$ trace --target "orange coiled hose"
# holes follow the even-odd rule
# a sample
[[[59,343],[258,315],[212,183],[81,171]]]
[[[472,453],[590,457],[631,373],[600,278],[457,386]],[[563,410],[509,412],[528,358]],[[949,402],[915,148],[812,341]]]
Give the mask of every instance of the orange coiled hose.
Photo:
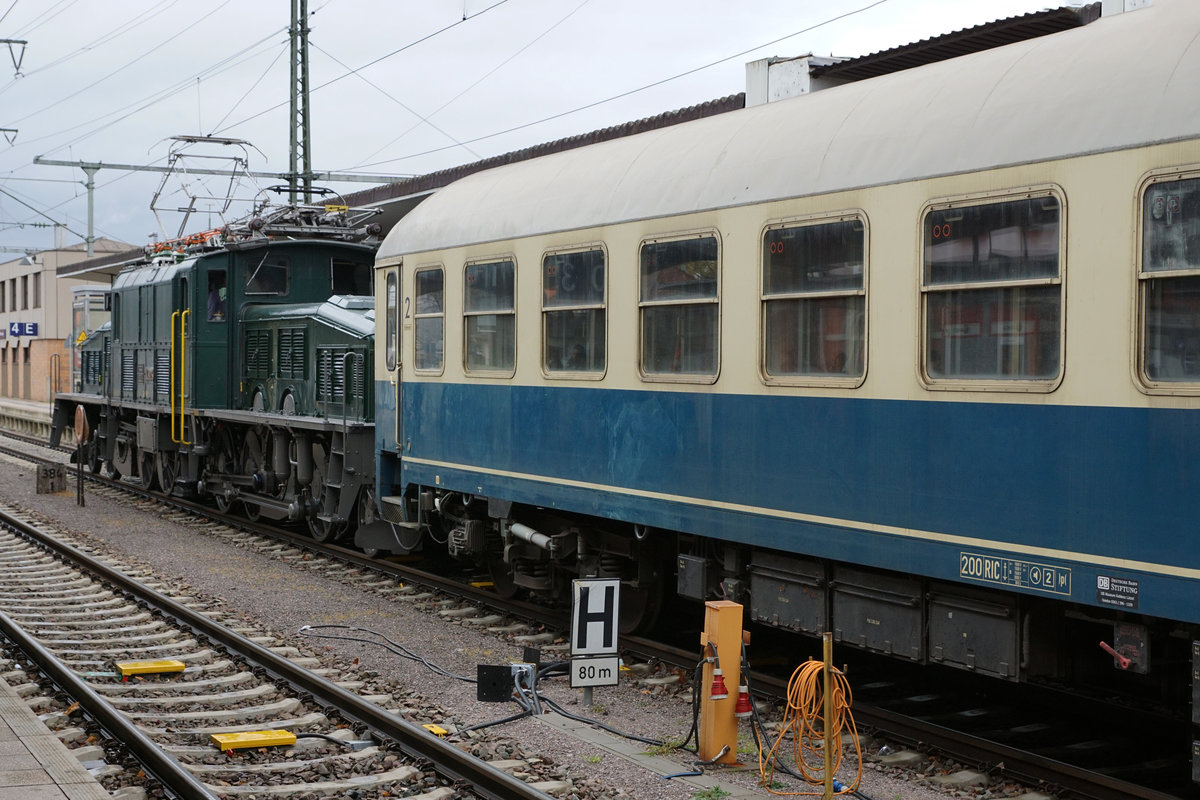
[[[836,774],[842,762],[843,752],[842,745],[843,733],[848,730],[854,745],[858,765],[856,777],[851,785],[843,787],[834,794],[854,793],[861,781],[862,771],[861,751],[857,732],[850,709],[852,698],[850,686],[843,672],[833,669],[830,678],[832,714],[827,726],[824,719],[824,662],[811,659],[796,669],[789,680],[786,706],[778,735],[767,754],[759,749],[759,769],[763,786],[772,794],[790,796],[823,794],[823,790],[787,792],[772,788],[777,759],[789,740],[793,749],[792,758],[800,774],[810,784],[823,785],[825,777],[824,751],[827,731],[831,757],[832,772]]]

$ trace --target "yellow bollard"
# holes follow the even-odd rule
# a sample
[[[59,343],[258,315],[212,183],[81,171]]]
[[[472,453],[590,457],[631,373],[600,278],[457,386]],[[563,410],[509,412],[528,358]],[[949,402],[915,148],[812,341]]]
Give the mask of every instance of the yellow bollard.
[[[737,719],[734,715],[738,687],[740,682],[743,606],[730,601],[707,601],[705,605],[705,625],[701,637],[702,651],[707,658],[714,654],[707,648],[710,643],[715,646],[725,685],[729,691],[724,699],[712,699],[713,672],[715,664],[705,663],[702,673],[698,752],[699,760],[725,764],[737,764],[738,734]],[[723,748],[728,748],[723,756],[718,757]]]

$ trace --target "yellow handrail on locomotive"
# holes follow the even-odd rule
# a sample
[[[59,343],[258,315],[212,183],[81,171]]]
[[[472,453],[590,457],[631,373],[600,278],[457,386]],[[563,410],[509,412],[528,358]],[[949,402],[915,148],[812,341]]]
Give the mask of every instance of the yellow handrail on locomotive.
[[[171,421],[171,435],[173,443],[182,444],[191,444],[185,437],[185,393],[186,347],[186,322],[191,310],[173,311],[171,326],[170,360],[169,373],[169,394]],[[178,359],[176,358],[177,348],[176,332],[178,327]],[[176,387],[178,383],[178,406],[176,402]]]

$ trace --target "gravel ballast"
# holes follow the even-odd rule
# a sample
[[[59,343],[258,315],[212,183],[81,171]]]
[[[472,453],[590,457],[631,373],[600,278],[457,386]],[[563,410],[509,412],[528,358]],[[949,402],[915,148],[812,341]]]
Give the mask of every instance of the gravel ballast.
[[[434,673],[427,666],[367,642],[300,635],[305,626],[342,625],[374,631],[455,675],[474,677],[478,664],[501,664],[522,659],[523,644],[510,633],[491,633],[467,621],[447,619],[430,600],[417,601],[354,586],[338,578],[339,569],[320,570],[242,545],[219,533],[172,521],[161,509],[145,503],[138,507],[89,490],[84,508],[77,505],[75,493],[36,494],[34,466],[6,458],[6,469],[0,471],[0,501],[41,515],[122,557],[149,567],[170,585],[188,587],[192,595],[223,599],[226,609],[277,635],[283,644],[317,652],[328,664],[397,688],[414,722],[462,728],[509,716],[519,710],[515,703],[478,703],[475,684]],[[690,772],[694,755],[681,751],[669,753],[590,729],[583,739],[563,729],[578,727],[555,715],[557,725],[529,718],[486,729],[484,738],[468,740],[466,747],[490,760],[541,759],[574,784],[577,793],[564,796],[683,800],[725,796],[711,789],[715,784],[739,797],[775,797],[761,786],[749,731],[744,723],[739,748],[745,769],[706,769],[703,779],[667,778],[644,765]],[[687,734],[691,724],[691,690],[681,685],[652,686],[624,678],[618,687],[595,688],[592,707],[584,707],[581,693],[559,678],[538,688],[566,710],[636,736],[678,742]],[[944,800],[948,797],[999,797],[1020,795],[1016,787],[948,791],[934,788],[911,773],[899,774],[873,760],[865,765],[861,792],[872,800]],[[777,788],[786,792],[815,790],[789,778]],[[699,631],[703,619],[679,621]],[[843,780],[853,778],[853,764],[838,774]],[[320,633],[358,635],[336,629],[317,628]],[[552,646],[542,660],[558,658]]]

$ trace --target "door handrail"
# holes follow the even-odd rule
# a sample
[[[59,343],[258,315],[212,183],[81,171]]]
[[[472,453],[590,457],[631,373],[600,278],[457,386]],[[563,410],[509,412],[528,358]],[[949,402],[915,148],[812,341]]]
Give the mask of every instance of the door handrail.
[[[192,443],[185,438],[186,382],[186,326],[191,310],[174,311],[171,318],[171,336],[169,364],[169,394],[171,425],[171,438],[174,443],[187,445]]]

